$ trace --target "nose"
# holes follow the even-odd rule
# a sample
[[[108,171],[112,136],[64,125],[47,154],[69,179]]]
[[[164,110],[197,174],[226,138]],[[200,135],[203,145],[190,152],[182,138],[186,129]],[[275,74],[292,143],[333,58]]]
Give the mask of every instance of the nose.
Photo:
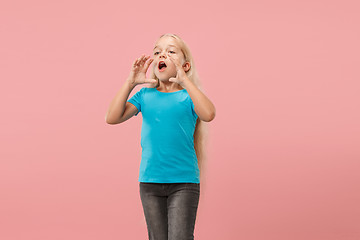
[[[162,52],[159,54],[159,58],[162,58],[160,57],[166,58],[166,52]]]

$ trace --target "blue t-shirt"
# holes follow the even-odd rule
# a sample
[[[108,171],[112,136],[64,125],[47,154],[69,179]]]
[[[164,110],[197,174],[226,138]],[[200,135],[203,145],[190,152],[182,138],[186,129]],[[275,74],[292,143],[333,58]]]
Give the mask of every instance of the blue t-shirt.
[[[143,117],[141,132],[141,143],[142,151],[139,175],[139,182],[174,183],[187,182],[196,183],[200,183],[198,163],[196,153],[194,147],[194,138],[193,136],[198,116],[194,110],[194,105],[186,89],[168,93],[159,91],[155,88],[143,87],[127,101],[131,103],[139,110],[135,115],[136,117],[140,111]]]

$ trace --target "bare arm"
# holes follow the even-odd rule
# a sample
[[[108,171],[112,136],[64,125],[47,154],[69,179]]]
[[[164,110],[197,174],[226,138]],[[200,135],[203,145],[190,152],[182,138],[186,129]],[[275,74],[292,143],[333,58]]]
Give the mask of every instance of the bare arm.
[[[216,111],[215,107],[213,104],[205,94],[192,82],[187,78],[186,79],[183,84],[192,100],[194,105],[194,110],[202,121],[208,122],[212,121],[215,117]]]
[[[147,83],[154,84],[158,81],[155,79],[146,78],[146,72],[153,60],[148,56],[144,54],[134,61],[132,67],[131,71],[127,79],[110,104],[107,112],[105,118],[106,123],[111,124],[116,124],[124,122],[130,118],[138,112],[136,106],[129,102],[127,100],[131,92],[136,85],[141,84]]]
[[[127,79],[111,102],[106,115],[105,118],[106,123],[111,124],[116,124],[121,123],[127,120],[133,116],[134,114],[138,112],[138,109],[132,104],[128,102],[127,101],[128,98],[132,90],[134,89],[135,85],[130,83],[129,79]]]
[[[176,65],[177,73],[176,77],[170,77],[169,81],[178,83],[184,88],[186,89],[194,105],[194,110],[198,116],[200,120],[207,122],[211,121],[215,118],[216,112],[215,106],[205,94],[188,78],[185,72],[185,68],[189,69],[190,63],[185,61],[185,65],[181,63],[179,57],[176,55],[171,55],[168,53],[167,55],[172,62]]]

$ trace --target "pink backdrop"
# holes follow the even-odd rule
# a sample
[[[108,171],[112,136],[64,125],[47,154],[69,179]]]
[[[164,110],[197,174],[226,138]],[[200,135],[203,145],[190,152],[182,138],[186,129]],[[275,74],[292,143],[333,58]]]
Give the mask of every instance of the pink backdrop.
[[[360,240],[360,163],[359,65],[360,47],[359,18],[360,6],[358,1],[236,1],[179,1],[175,2],[131,1],[36,1],[1,1],[0,6],[1,149],[0,154],[0,239],[5,240],[86,240],[147,239],[147,232],[139,194],[138,179],[141,151],[140,142],[141,114],[120,125],[107,125],[104,119],[108,106],[128,75],[132,62],[142,54],[151,54],[156,39],[163,33],[176,33],[190,45],[206,93],[216,106],[217,114],[215,119],[209,123],[209,157],[205,183],[202,187],[194,239],[203,240]],[[131,94],[140,89],[139,85]]]

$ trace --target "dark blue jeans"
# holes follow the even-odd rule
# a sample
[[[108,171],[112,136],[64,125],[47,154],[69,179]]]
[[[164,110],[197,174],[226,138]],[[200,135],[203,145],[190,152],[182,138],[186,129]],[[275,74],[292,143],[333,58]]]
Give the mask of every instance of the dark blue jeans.
[[[142,203],[147,226],[149,240],[193,240],[196,217],[200,194],[200,183],[155,183],[139,182],[140,191],[140,195]]]

